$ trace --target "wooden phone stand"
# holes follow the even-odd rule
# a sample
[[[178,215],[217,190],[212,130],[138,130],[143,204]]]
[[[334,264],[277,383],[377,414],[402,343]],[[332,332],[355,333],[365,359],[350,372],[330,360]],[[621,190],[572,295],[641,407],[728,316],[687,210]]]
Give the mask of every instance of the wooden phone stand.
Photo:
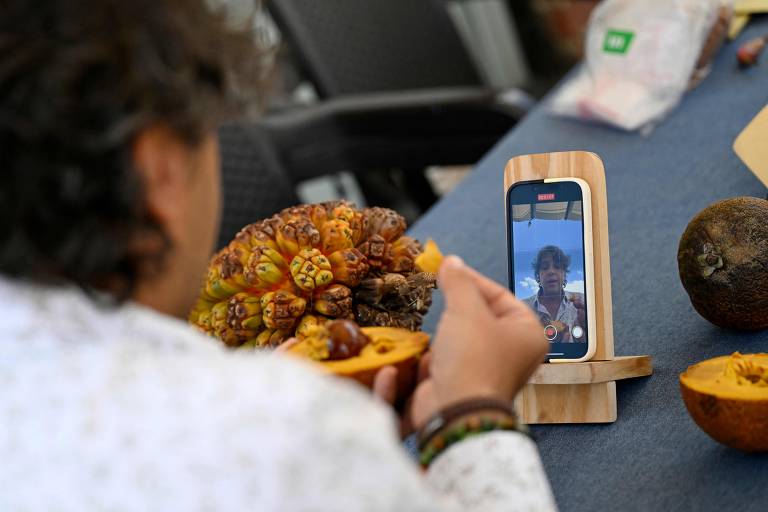
[[[577,363],[543,363],[516,398],[516,407],[523,421],[530,424],[553,423],[613,423],[617,417],[616,380],[650,375],[652,371],[651,356],[632,356],[614,357],[609,241],[608,234],[606,182],[603,164],[598,156],[591,152],[574,151],[520,156],[510,160],[504,171],[505,203],[507,190],[516,182],[552,178],[576,177],[585,180],[590,186],[591,194],[595,297],[597,348],[592,361]]]

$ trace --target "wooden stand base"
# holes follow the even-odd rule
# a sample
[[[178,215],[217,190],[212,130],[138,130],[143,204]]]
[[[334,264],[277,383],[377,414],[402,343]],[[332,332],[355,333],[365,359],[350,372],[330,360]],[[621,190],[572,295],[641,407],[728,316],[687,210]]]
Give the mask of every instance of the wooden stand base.
[[[650,356],[621,356],[610,360],[596,360],[580,363],[557,363],[543,364],[532,377],[529,383],[516,399],[516,406],[522,420],[529,424],[575,423],[608,423],[617,420],[616,391],[615,381],[624,379],[652,375],[652,361]]]

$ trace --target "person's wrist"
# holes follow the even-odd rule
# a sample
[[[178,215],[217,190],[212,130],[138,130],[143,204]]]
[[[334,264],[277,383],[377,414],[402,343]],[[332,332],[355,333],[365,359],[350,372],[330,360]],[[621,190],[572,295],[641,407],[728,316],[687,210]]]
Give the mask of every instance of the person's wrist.
[[[527,428],[519,421],[511,401],[477,397],[472,399],[464,400],[442,409],[433,415],[419,431],[417,437],[421,464],[426,467],[439,455],[450,446],[463,440],[487,432],[501,430],[512,430],[528,435]]]
[[[431,438],[442,430],[452,426],[470,416],[482,414],[486,416],[501,417],[511,417],[517,420],[517,415],[512,401],[495,396],[479,395],[460,399],[440,407],[428,417],[426,421],[418,430],[418,444],[422,448]]]
[[[437,409],[442,409],[462,401],[482,398],[483,399],[492,399],[502,401],[511,401],[514,397],[508,386],[499,386],[482,383],[474,384],[462,382],[460,379],[456,379],[451,388],[436,386],[436,403]]]

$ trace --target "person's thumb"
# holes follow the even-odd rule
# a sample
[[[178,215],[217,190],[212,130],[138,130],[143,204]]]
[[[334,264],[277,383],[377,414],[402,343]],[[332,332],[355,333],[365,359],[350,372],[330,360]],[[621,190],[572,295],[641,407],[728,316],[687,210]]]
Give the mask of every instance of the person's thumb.
[[[468,313],[474,311],[483,306],[483,299],[471,275],[466,270],[464,263],[459,257],[452,255],[445,258],[440,268],[438,278],[439,287],[443,292],[446,304],[445,311],[454,314]]]

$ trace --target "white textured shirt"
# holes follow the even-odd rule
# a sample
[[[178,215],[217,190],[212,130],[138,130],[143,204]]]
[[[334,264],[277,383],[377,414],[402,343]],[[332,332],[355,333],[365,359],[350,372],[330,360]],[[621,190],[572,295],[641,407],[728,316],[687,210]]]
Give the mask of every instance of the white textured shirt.
[[[290,357],[229,351],[182,322],[133,304],[110,309],[97,306],[79,290],[36,287],[0,279],[0,511],[54,511],[326,511],[553,510],[555,505],[534,443],[516,432],[485,433],[451,446],[423,473],[400,446],[392,410],[355,383],[318,373],[308,364]]]

